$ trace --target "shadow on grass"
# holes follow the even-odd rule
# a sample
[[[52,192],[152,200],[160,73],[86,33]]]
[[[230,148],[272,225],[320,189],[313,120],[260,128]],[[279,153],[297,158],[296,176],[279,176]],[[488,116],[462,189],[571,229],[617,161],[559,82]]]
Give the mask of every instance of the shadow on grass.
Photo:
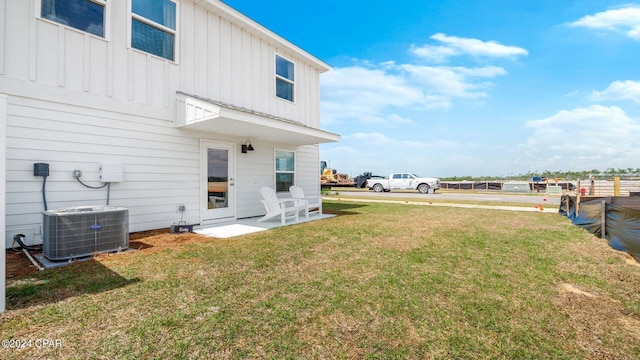
[[[6,291],[6,304],[7,310],[14,310],[34,306],[55,303],[70,298],[85,294],[94,294],[119,288],[140,282],[140,278],[126,279],[97,261],[92,260],[70,265],[64,268],[48,269],[31,275],[7,284]]]
[[[356,211],[351,210],[370,206],[366,204],[354,203],[331,202],[330,199],[327,203],[327,201],[323,202],[323,212],[330,214],[343,215],[349,215],[362,214]]]

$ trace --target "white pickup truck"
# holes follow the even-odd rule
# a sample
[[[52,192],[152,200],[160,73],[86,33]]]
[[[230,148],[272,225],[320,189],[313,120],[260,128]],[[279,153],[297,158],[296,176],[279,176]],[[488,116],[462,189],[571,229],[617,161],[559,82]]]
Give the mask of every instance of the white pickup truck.
[[[376,192],[396,190],[417,190],[421,193],[424,194],[428,193],[431,188],[434,191],[440,188],[440,180],[437,178],[425,178],[409,173],[393,173],[387,178],[372,178],[367,180],[366,185],[367,188]]]

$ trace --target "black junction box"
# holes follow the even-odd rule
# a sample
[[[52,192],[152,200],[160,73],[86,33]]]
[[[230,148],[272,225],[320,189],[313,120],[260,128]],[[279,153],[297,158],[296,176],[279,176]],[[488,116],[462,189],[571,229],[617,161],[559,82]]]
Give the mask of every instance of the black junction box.
[[[34,176],[49,176],[49,164],[47,163],[34,163]]]

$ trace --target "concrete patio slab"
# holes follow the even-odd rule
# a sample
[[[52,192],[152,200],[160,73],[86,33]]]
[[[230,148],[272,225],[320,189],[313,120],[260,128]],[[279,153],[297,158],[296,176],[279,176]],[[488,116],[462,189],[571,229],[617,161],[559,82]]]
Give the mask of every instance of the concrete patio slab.
[[[267,230],[270,229],[284,226],[288,226],[302,223],[330,218],[336,216],[329,214],[323,214],[319,215],[312,215],[307,220],[304,216],[300,217],[298,221],[288,222],[282,225],[279,218],[274,218],[274,219],[262,222],[257,221],[262,217],[256,217],[240,219],[233,221],[209,225],[205,225],[195,226],[193,232],[203,235],[219,238],[229,238]]]

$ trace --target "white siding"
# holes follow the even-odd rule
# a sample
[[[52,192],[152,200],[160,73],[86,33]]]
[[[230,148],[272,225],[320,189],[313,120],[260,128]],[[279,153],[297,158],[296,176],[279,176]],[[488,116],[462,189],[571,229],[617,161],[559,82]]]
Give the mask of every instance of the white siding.
[[[33,176],[33,163],[43,162],[50,163],[50,174],[46,182],[46,196],[49,209],[71,206],[106,204],[107,188],[98,190],[85,188],[72,177],[73,169],[80,169],[83,173],[82,180],[94,186],[99,185],[99,165],[104,162],[123,164],[124,182],[111,184],[109,204],[129,208],[131,232],[166,227],[179,220],[176,205],[186,205],[185,220],[192,223],[200,222],[200,139],[238,143],[236,167],[237,217],[263,215],[259,190],[263,186],[274,186],[273,152],[275,148],[296,150],[297,154],[297,181],[310,194],[319,193],[318,147],[314,145],[300,147],[251,139],[256,151],[242,155],[238,148],[245,138],[177,129],[173,126],[176,115],[176,92],[180,91],[319,128],[319,74],[326,69],[308,60],[308,54],[298,52],[284,41],[265,36],[266,31],[248,25],[249,20],[236,24],[229,21],[238,18],[221,12],[219,6],[203,3],[202,7],[189,0],[179,1],[177,62],[172,62],[128,47],[129,9],[126,1],[108,1],[109,31],[105,39],[38,18],[33,7],[37,0],[12,1],[0,0],[0,93],[8,94],[6,110],[6,233],[26,232],[27,243],[40,242],[43,204],[42,191],[43,178]],[[274,61],[276,52],[296,63],[296,102],[291,103],[275,97]],[[5,239],[5,245],[10,247],[10,239]]]
[[[5,216],[6,209],[5,205],[6,195],[5,196],[6,164],[5,160],[6,158],[5,142],[6,136],[6,114],[7,96],[3,94],[0,94],[0,209],[2,209],[0,216],[0,236],[2,236],[3,242],[6,243],[5,234]],[[5,289],[6,285],[6,252],[0,248],[0,313],[4,312],[6,307],[6,293]],[[2,3],[0,0],[0,8],[2,7]]]
[[[8,1],[5,6],[7,11],[5,31],[5,49],[12,49],[1,54],[4,73],[7,77],[33,81],[45,85],[62,87],[68,90],[130,100],[138,103],[174,109],[175,94],[178,90],[268,114],[300,122],[309,126],[319,127],[319,70],[294,53],[267,42],[249,29],[231,23],[219,14],[186,0],[179,3],[178,64],[127,47],[128,9],[125,2],[112,2],[109,8],[113,23],[107,40],[36,17],[32,9],[33,1]],[[274,57],[277,53],[295,62],[296,101],[292,103],[275,97]]]
[[[185,221],[199,223],[200,176],[199,155],[201,138],[239,143],[245,140],[187,131],[178,131],[166,123],[158,123],[150,118],[19,97],[10,97],[7,112],[7,229],[30,229],[34,236],[26,241],[38,243],[41,235],[42,212],[44,208],[42,193],[43,178],[33,176],[33,163],[44,162],[50,164],[50,174],[46,182],[46,197],[49,210],[69,206],[107,204],[107,189],[87,189],[72,177],[73,169],[80,169],[83,173],[82,180],[92,186],[99,186],[99,168],[101,163],[118,163],[124,166],[124,182],[111,184],[109,200],[111,205],[129,207],[131,232],[167,227],[178,220],[177,205],[186,205]],[[254,141],[253,145],[256,150],[246,154],[237,153],[236,188],[238,217],[249,217],[263,214],[259,190],[262,186],[274,186],[274,149],[287,149],[297,151],[296,183],[304,187],[308,194],[318,194],[318,146],[295,146]],[[11,245],[9,237],[5,245]]]
[[[36,235],[40,234],[41,212],[44,208],[41,191],[43,178],[33,176],[33,163],[45,162],[50,164],[50,174],[46,183],[46,193],[49,209],[81,205],[106,204],[107,188],[97,190],[85,188],[72,177],[72,170],[79,169],[83,171],[82,181],[94,186],[99,185],[99,165],[104,162],[123,164],[125,180],[121,183],[112,183],[110,191],[110,204],[130,208],[131,231],[165,227],[176,221],[175,209],[178,204],[183,204],[188,208],[185,217],[192,222],[198,222],[199,168],[199,135],[194,133],[189,136],[175,130],[168,122],[120,113],[17,97],[10,97],[8,109],[7,150],[7,225],[33,227]]]

